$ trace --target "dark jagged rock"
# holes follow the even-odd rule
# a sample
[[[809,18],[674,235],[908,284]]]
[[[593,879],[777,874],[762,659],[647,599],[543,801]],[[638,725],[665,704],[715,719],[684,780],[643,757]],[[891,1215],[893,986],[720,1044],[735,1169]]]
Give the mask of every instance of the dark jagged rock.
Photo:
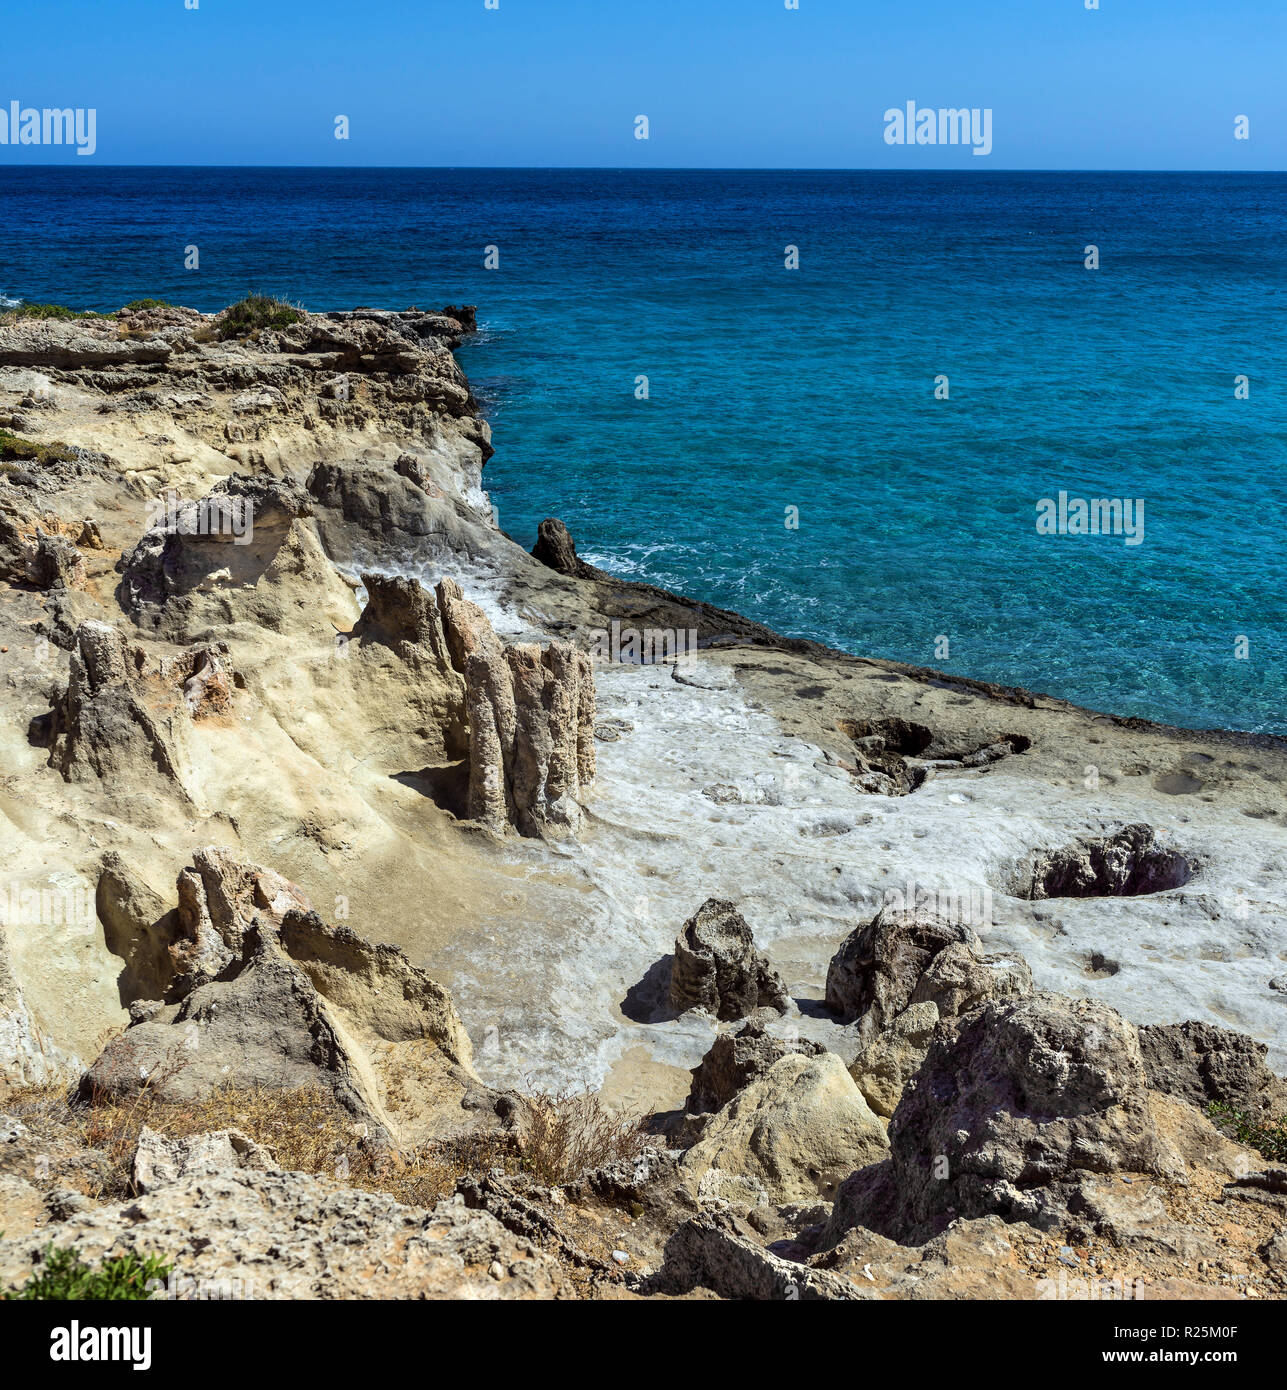
[[[891,1159],[853,1175],[841,1187],[826,1235],[832,1245],[852,1226],[861,1225],[903,1241],[926,1240],[956,1218],[995,1215],[1049,1229],[1067,1221],[1085,1177],[1123,1172],[1179,1177],[1184,1164],[1155,1128],[1136,1028],[1115,1011],[1094,1000],[1036,993],[1023,999],[992,1002],[963,1018],[959,1031],[936,1034],[922,1068],[896,1110],[889,1128]]]
[[[1012,879],[1009,891],[1018,896],[1033,899],[1068,897],[1135,896],[1170,890],[1188,883],[1196,867],[1179,851],[1158,843],[1154,829],[1145,823],[1130,824],[1110,836],[1082,838],[1069,847],[1041,852]]]
[[[888,1028],[907,1007],[924,1002],[934,1002],[940,1017],[956,1017],[992,999],[1008,997],[1032,991],[1031,974],[1022,958],[1009,953],[988,956],[983,953],[981,940],[972,928],[923,909],[899,911],[884,909],[844,940],[828,967],[825,1004],[845,1022],[856,1022],[859,1037],[868,1042]]]
[[[185,797],[188,729],[193,721],[229,714],[242,679],[233,667],[228,646],[222,642],[188,649],[166,658],[151,657],[145,648],[131,641],[124,630],[91,620],[78,625],[70,661],[68,687],[53,709],[50,731],[51,762],[69,782],[95,778],[152,781],[157,773]]]
[[[748,1222],[731,1212],[710,1212],[692,1218],[679,1227],[665,1247],[663,1268],[649,1282],[649,1291],[680,1295],[704,1287],[727,1299],[758,1301],[849,1301],[876,1297],[875,1290],[865,1291],[842,1276],[789,1261],[764,1248],[755,1230]]]
[[[686,1110],[693,1115],[718,1111],[748,1085],[763,1075],[781,1057],[791,1052],[813,1057],[826,1051],[822,1044],[806,1039],[786,1040],[769,1033],[762,1019],[752,1018],[735,1032],[721,1033],[692,1073],[693,1080],[686,1102]]]
[[[1267,1047],[1249,1036],[1198,1020],[1175,1024],[1142,1026],[1138,1033],[1148,1084],[1154,1089],[1183,1099],[1203,1110],[1213,1101],[1253,1115],[1267,1108],[1279,1081],[1266,1065]]]
[[[457,306],[447,305],[442,312],[444,317],[455,320],[465,332],[472,333],[477,331],[476,313],[476,306],[472,305]]]
[[[603,578],[601,571],[579,559],[572,536],[563,522],[555,518],[547,518],[538,525],[538,541],[530,553],[539,561],[560,574],[578,578]]]
[[[723,1021],[744,1018],[759,1007],[769,1007],[785,1013],[790,1000],[781,978],[772,970],[766,957],[755,950],[751,929],[732,903],[709,898],[685,924],[677,938],[670,987],[670,1005],[679,1012],[699,1007]]]
[[[52,536],[41,533],[37,538],[28,562],[28,576],[33,584],[42,589],[63,588],[84,588],[85,572],[84,560],[76,546],[68,537],[59,535]]]

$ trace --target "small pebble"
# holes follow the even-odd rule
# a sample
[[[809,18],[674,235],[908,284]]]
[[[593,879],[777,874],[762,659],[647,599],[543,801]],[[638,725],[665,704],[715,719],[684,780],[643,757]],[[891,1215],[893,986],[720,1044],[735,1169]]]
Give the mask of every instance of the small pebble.
[[[612,1253],[612,1259],[616,1262],[621,1265],[628,1263],[630,1259],[630,1255],[626,1252],[622,1250],[614,1250]]]
[[[499,1260],[494,1260],[490,1265],[488,1271],[489,1275],[498,1280],[504,1277],[504,1268]]]

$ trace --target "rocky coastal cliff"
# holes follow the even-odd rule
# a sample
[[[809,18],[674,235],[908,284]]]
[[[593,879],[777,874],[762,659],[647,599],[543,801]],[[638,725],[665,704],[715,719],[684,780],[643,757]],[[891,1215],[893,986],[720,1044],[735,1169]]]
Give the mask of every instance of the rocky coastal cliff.
[[[1172,729],[1077,708],[1051,697],[787,640],[746,618],[596,570],[552,517],[530,552],[502,530],[483,487],[492,436],[452,352],[474,328],[473,310],[285,314],[260,326],[146,301],[107,317],[0,316],[0,852],[0,1286],[37,1276],[52,1244],[92,1262],[130,1250],[165,1259],[181,1277],[262,1297],[964,1298],[1147,1297],[1239,1298],[1287,1295],[1287,889],[1287,745],[1268,737]]]

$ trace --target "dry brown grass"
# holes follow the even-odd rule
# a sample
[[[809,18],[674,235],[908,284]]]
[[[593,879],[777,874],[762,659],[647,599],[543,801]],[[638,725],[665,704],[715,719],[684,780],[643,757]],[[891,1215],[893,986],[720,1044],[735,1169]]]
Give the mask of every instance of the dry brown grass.
[[[546,1187],[574,1182],[597,1168],[619,1160],[637,1158],[648,1145],[657,1142],[644,1128],[642,1117],[626,1114],[615,1114],[605,1107],[598,1092],[589,1089],[546,1092],[530,1088],[524,1096],[520,1131],[524,1168]]]
[[[106,1156],[105,1173],[88,1194],[104,1202],[133,1196],[131,1164],[144,1125],[168,1137],[179,1138],[234,1127],[271,1151],[279,1167],[335,1179],[345,1185],[385,1193],[408,1205],[430,1206],[452,1193],[459,1178],[498,1166],[514,1171],[521,1162],[511,1135],[489,1134],[432,1144],[418,1152],[401,1154],[372,1146],[328,1091],[318,1087],[287,1090],[225,1088],[187,1105],[158,1099],[146,1085],[128,1099],[99,1095],[79,1104],[60,1087],[25,1088],[3,1099],[4,1107],[41,1136],[69,1135]]]
[[[498,1169],[509,1174],[527,1173],[546,1186],[574,1181],[601,1164],[638,1155],[651,1140],[637,1119],[611,1115],[595,1092],[531,1093],[525,1096],[518,1131],[480,1133],[428,1144],[418,1150],[398,1153],[369,1144],[348,1113],[322,1087],[285,1090],[223,1088],[196,1102],[181,1104],[158,1099],[156,1091],[183,1064],[179,1058],[158,1070],[127,1097],[100,1091],[79,1102],[59,1086],[24,1088],[0,1097],[0,1106],[19,1117],[35,1133],[47,1138],[71,1138],[105,1156],[107,1160],[87,1195],[106,1202],[134,1196],[130,1167],[143,1125],[176,1139],[232,1127],[270,1150],[280,1167],[334,1179],[344,1185],[384,1193],[407,1205],[429,1207],[453,1193],[459,1180]]]

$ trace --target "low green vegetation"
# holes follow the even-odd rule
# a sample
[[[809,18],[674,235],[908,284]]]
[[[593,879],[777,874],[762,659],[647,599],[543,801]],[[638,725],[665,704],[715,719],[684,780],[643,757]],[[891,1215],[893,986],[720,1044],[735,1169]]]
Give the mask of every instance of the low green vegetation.
[[[1255,1150],[1268,1160],[1278,1163],[1287,1162],[1287,1115],[1255,1118],[1227,1104],[1212,1102],[1208,1108],[1208,1114],[1218,1128],[1234,1141]]]
[[[67,445],[59,442],[44,444],[25,439],[0,427],[0,461],[27,461],[43,464],[74,461],[76,457],[75,451]]]
[[[143,298],[131,302],[123,306],[123,313],[134,313],[152,309],[173,307],[168,301],[156,298]]]
[[[215,325],[218,338],[222,339],[243,338],[264,329],[280,329],[302,321],[305,314],[296,307],[270,296],[252,294],[224,309]]]
[[[133,1252],[105,1260],[96,1267],[84,1263],[74,1250],[50,1246],[46,1250],[41,1268],[20,1289],[0,1295],[10,1301],[140,1301],[149,1298],[148,1284],[152,1281],[165,1282],[173,1267],[157,1256],[140,1257]]]
[[[108,318],[113,316],[90,310],[74,310],[65,305],[52,303],[31,303],[23,302],[5,311],[0,316],[0,321],[12,322],[23,319],[52,319],[63,320]]]

